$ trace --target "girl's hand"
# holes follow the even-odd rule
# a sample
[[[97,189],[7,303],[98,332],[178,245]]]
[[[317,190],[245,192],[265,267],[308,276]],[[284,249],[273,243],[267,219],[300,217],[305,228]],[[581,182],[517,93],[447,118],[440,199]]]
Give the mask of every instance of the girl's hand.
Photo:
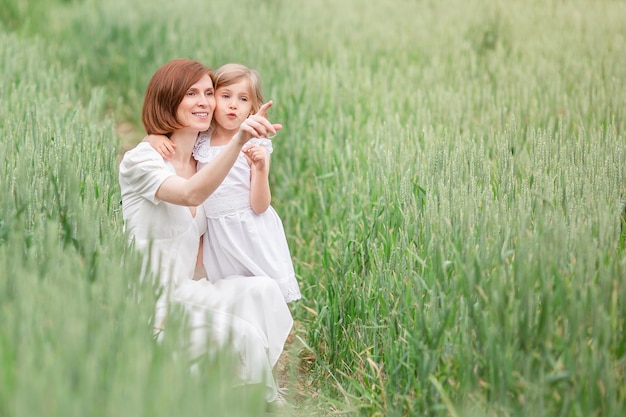
[[[162,135],[147,135],[142,141],[147,142],[166,160],[167,160],[173,157],[175,153],[175,149],[176,145],[166,136]]]
[[[269,168],[269,154],[266,148],[262,146],[254,145],[249,145],[242,150],[251,168],[255,169],[260,171],[264,169]]]

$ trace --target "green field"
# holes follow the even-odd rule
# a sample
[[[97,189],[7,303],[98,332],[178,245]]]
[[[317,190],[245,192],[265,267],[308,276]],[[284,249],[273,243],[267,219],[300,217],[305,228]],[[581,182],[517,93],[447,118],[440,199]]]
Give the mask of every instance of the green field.
[[[266,411],[261,394],[254,390],[233,392],[227,358],[205,359],[192,374],[172,337],[157,346],[147,324],[157,295],[150,282],[139,282],[140,258],[126,247],[120,209],[117,167],[120,154],[143,138],[140,117],[144,88],[155,70],[169,59],[187,56],[215,68],[227,62],[240,62],[261,71],[266,98],[275,101],[269,116],[285,126],[275,140],[271,178],[273,205],[283,220],[304,299],[291,306],[296,324],[278,373],[294,408],[277,414],[295,416],[626,416],[626,2],[615,0],[514,0],[260,1],[0,0],[0,417],[258,416]],[[184,329],[184,317],[173,315],[171,330]]]

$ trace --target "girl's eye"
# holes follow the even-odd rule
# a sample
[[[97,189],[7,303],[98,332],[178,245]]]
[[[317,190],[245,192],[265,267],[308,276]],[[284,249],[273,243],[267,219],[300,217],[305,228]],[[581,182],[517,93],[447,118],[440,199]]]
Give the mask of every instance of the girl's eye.
[[[244,97],[242,97],[241,100],[245,102],[249,101],[248,100],[248,98]]]

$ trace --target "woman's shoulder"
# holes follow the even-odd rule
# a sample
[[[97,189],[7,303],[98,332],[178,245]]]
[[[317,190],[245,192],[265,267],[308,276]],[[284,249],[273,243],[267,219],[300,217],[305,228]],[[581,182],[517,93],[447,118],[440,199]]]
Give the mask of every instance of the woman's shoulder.
[[[159,153],[147,142],[143,142],[125,153],[119,167],[119,177],[123,195],[127,198],[130,195],[137,195],[154,203],[158,201],[155,196],[157,190],[164,181],[171,176],[176,175],[175,171],[170,163],[166,163]]]
[[[159,161],[163,162],[163,157],[147,142],[139,142],[135,147],[130,149],[125,152],[122,158],[122,162],[126,162],[137,163],[151,161]]]
[[[171,171],[162,157],[148,142],[142,142],[133,148],[125,152],[120,163],[119,172],[122,177],[132,178],[143,175],[148,172]]]

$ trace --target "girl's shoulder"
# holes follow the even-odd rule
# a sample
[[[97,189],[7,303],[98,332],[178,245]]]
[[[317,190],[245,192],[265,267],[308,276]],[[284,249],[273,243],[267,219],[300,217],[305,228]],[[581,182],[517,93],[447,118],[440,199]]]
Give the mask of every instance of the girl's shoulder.
[[[193,158],[200,162],[208,162],[211,156],[211,146],[210,141],[211,137],[208,132],[201,132],[198,136],[194,145],[192,152]]]

